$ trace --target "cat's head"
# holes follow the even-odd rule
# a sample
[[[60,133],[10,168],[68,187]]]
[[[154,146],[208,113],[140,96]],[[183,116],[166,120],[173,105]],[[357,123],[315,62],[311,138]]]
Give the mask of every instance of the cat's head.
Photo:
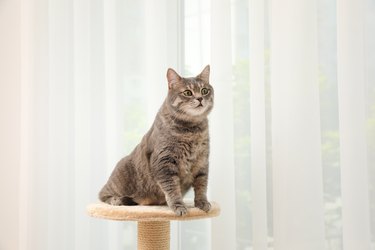
[[[175,113],[176,115],[184,117],[199,118],[206,117],[212,109],[214,101],[214,91],[212,87],[209,82],[210,67],[211,66],[207,65],[200,74],[195,77],[184,78],[180,76],[172,69],[168,69],[167,73],[168,85],[169,91],[167,100],[169,105]]]

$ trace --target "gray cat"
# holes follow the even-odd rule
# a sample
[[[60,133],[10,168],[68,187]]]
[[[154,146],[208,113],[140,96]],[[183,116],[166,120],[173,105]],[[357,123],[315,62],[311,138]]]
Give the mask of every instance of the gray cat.
[[[151,128],[144,136],[142,140],[130,154],[119,161],[106,184],[99,193],[99,200],[114,205],[161,205],[166,203],[177,215],[181,216],[187,214],[187,208],[183,201],[183,196],[193,186],[195,194],[194,202],[195,206],[206,212],[210,210],[210,204],[206,197],[209,165],[209,137],[207,116],[213,108],[214,91],[209,82],[210,68],[208,64],[197,77],[182,78],[172,69],[167,69],[168,88],[168,94],[157,115]]]

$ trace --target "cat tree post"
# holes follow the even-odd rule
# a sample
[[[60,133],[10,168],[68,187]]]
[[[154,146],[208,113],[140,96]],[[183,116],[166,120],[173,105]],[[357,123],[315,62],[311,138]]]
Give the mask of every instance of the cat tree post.
[[[170,221],[175,220],[180,221],[201,219],[215,217],[220,214],[220,208],[218,204],[214,202],[211,202],[211,209],[207,213],[199,209],[194,207],[191,202],[187,203],[188,209],[188,213],[184,216],[177,216],[166,206],[114,206],[103,203],[90,204],[87,208],[88,214],[93,217],[112,220],[125,221],[138,221],[138,250],[151,250],[155,249],[162,250],[166,250],[170,249]]]
[[[166,250],[170,249],[170,221],[158,221],[144,222],[140,221],[138,224],[138,249],[146,250],[157,249]]]

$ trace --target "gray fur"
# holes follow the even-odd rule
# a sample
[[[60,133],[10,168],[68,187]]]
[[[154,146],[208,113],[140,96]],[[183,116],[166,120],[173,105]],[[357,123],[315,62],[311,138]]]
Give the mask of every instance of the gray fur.
[[[207,200],[206,194],[207,190],[209,146],[209,137],[207,116],[210,112],[213,106],[214,91],[209,82],[209,65],[203,70],[197,77],[185,78],[180,77],[173,69],[168,69],[167,75],[168,83],[168,95],[160,109],[151,128],[136,147],[130,154],[119,161],[107,182],[100,192],[99,197],[101,201],[114,205],[140,205],[167,204],[178,216],[188,213],[182,197],[193,186],[195,194],[195,206],[207,212],[210,208],[210,204]],[[209,89],[208,94],[202,95],[202,88]]]

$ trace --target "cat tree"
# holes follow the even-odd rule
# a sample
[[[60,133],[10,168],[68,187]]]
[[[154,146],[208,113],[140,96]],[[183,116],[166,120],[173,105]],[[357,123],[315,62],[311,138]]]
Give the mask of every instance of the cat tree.
[[[93,217],[112,220],[125,221],[137,221],[138,225],[138,250],[166,250],[170,249],[170,221],[173,220],[181,221],[201,219],[215,217],[220,214],[220,208],[218,204],[214,202],[211,202],[211,209],[207,213],[193,206],[192,202],[188,202],[186,205],[188,206],[188,213],[184,216],[177,216],[168,206],[114,206],[103,203],[97,203],[89,205],[87,209],[88,214]]]

